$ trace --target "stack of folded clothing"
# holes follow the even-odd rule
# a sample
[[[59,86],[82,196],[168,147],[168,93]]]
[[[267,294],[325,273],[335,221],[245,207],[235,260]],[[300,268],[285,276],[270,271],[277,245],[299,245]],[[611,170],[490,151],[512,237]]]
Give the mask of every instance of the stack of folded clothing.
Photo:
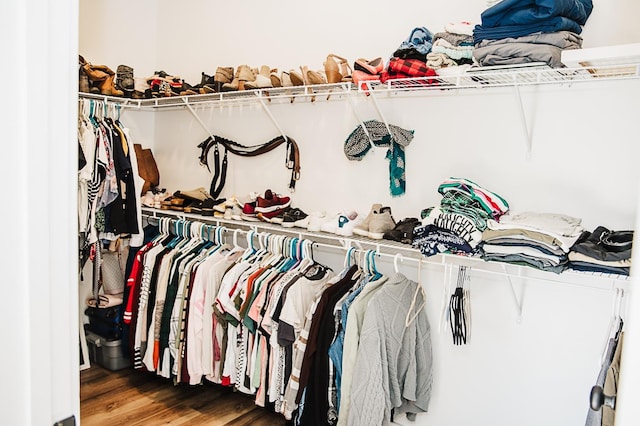
[[[581,219],[562,214],[530,212],[514,213],[512,212],[501,217],[499,221],[491,219],[487,221],[487,228],[483,232],[481,248],[483,259],[489,261],[497,261],[534,267],[546,271],[560,273],[567,268],[568,258],[567,254],[585,230],[581,224]]]
[[[609,273],[621,275],[629,275],[631,264],[632,245],[633,237],[633,231],[612,231],[603,226],[599,226],[592,233],[585,231],[578,240],[571,248],[568,255],[569,261],[568,268],[581,271]]]
[[[507,213],[510,205],[500,196],[467,179],[461,178],[450,178],[441,183],[438,188],[438,192],[443,195],[439,207],[434,207],[423,210],[421,225],[414,230],[413,246],[419,249],[425,257],[441,253],[450,253],[470,255],[474,255],[478,253],[477,249],[482,240],[482,232],[487,226],[487,220],[496,219]]]
[[[568,49],[578,49],[582,47],[582,39],[579,35],[593,8],[592,0],[503,0],[485,10],[481,15],[481,24],[476,26],[473,33],[475,46],[473,57],[481,65],[506,65],[536,62],[543,62],[552,67],[563,67],[561,60],[562,51]]]
[[[426,59],[432,48],[433,34],[426,27],[418,27],[413,29],[409,36],[394,52],[386,68],[381,74],[380,79],[383,83],[390,79],[413,78],[436,76],[435,70],[427,66]]]
[[[468,22],[462,22],[458,23],[450,23],[445,26],[445,31],[434,34],[431,52],[427,54],[426,61],[427,65],[431,68],[437,69],[449,66],[453,66],[472,63],[474,46],[473,33],[473,26]]]

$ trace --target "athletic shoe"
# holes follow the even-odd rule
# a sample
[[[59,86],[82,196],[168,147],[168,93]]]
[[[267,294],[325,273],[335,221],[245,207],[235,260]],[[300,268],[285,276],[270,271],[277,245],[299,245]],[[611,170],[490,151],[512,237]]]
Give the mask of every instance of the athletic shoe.
[[[148,191],[142,196],[141,200],[141,204],[146,207],[150,207],[153,208],[154,206],[155,201],[154,199],[154,195],[152,191]]]
[[[259,221],[259,219],[255,210],[255,203],[245,203],[243,209],[242,208],[241,218],[242,220],[251,221]]]
[[[369,228],[371,220],[375,212],[379,212],[382,208],[382,204],[373,204],[369,213],[365,219],[353,229],[353,233],[357,235],[362,236],[369,237]]]
[[[338,228],[336,232],[337,235],[348,237],[353,236],[353,229],[361,223],[364,219],[358,213],[354,211],[349,213],[348,215],[341,215],[338,222]]]
[[[229,205],[228,204],[225,210],[224,215],[225,216],[223,216],[225,220],[230,220],[232,219],[233,207]]]
[[[321,231],[321,225],[325,222],[326,218],[324,212],[312,212],[307,216],[308,223],[306,227],[309,232],[317,232]]]
[[[265,191],[265,197],[257,197],[256,202],[256,212],[261,213],[267,213],[282,209],[289,207],[291,201],[289,197],[282,197],[274,193],[269,189]]]
[[[289,210],[285,213],[283,218],[282,227],[287,228],[291,228],[295,226],[299,227],[306,228],[309,222],[309,215],[304,212],[298,208],[294,208]]]
[[[242,208],[238,205],[236,204],[232,206],[231,211],[231,219],[240,221],[241,219],[242,221]]]
[[[321,226],[321,231],[331,233],[342,236],[352,236],[354,227],[360,223],[363,219],[359,217],[358,213],[355,211],[351,211],[347,212],[341,212],[325,222]]]
[[[382,239],[385,232],[392,230],[395,227],[396,223],[392,216],[390,207],[381,207],[380,209],[372,212],[372,216],[369,223],[369,228],[368,237],[372,239]]]
[[[275,211],[264,213],[258,211],[256,215],[259,220],[270,223],[281,224],[283,221],[284,214],[290,209],[284,207],[283,209],[273,210]]]

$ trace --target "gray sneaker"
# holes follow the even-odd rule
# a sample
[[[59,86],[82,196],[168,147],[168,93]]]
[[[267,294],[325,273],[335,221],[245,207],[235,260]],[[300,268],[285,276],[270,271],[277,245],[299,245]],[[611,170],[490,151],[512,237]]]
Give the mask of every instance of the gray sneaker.
[[[395,227],[396,223],[392,216],[390,207],[383,207],[376,211],[372,211],[372,215],[369,224],[369,231],[367,236],[372,239],[383,239],[384,233],[390,231]]]
[[[372,218],[375,214],[379,213],[382,208],[382,204],[373,204],[369,213],[365,219],[358,225],[352,230],[354,234],[362,236],[369,237],[370,223]]]

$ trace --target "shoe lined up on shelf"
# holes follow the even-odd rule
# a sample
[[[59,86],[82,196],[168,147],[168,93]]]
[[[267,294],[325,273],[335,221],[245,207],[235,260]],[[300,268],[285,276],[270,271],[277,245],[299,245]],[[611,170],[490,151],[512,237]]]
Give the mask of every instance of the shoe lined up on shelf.
[[[390,240],[411,245],[413,238],[413,230],[422,223],[416,218],[406,218],[398,222],[394,220],[390,207],[377,203],[373,204],[366,218],[354,210],[346,210],[330,215],[320,211],[306,212],[297,207],[293,207],[291,198],[276,193],[268,188],[263,195],[253,192],[241,198],[235,196],[215,200],[203,187],[185,191],[175,191],[171,196],[164,191],[155,194],[150,191],[143,195],[142,200],[143,206],[203,215],[237,221],[264,222],[272,224],[278,224],[284,228],[301,228],[311,232],[324,232],[344,237],[359,236],[375,240]]]
[[[322,70],[314,70],[305,65],[287,71],[263,65],[258,68],[243,64],[236,67],[218,66],[213,76],[202,71],[200,83],[192,85],[175,75],[171,75],[163,71],[158,71],[148,78],[135,78],[133,68],[127,65],[118,65],[116,72],[104,65],[92,65],[79,55],[79,91],[82,92],[139,99],[178,96],[187,96],[236,91],[321,85],[352,82],[358,84],[363,81],[379,79],[385,62],[379,57],[370,61],[362,58],[356,60],[352,68],[347,59],[332,53],[325,58]]]

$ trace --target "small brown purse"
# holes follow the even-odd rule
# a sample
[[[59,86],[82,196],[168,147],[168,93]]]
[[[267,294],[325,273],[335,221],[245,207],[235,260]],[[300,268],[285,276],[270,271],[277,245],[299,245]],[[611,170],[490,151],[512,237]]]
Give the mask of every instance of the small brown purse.
[[[134,144],[134,148],[136,155],[138,166],[138,174],[145,182],[142,188],[140,195],[144,195],[146,192],[151,190],[159,185],[160,177],[159,171],[152,152],[150,148],[143,149],[140,144]]]

